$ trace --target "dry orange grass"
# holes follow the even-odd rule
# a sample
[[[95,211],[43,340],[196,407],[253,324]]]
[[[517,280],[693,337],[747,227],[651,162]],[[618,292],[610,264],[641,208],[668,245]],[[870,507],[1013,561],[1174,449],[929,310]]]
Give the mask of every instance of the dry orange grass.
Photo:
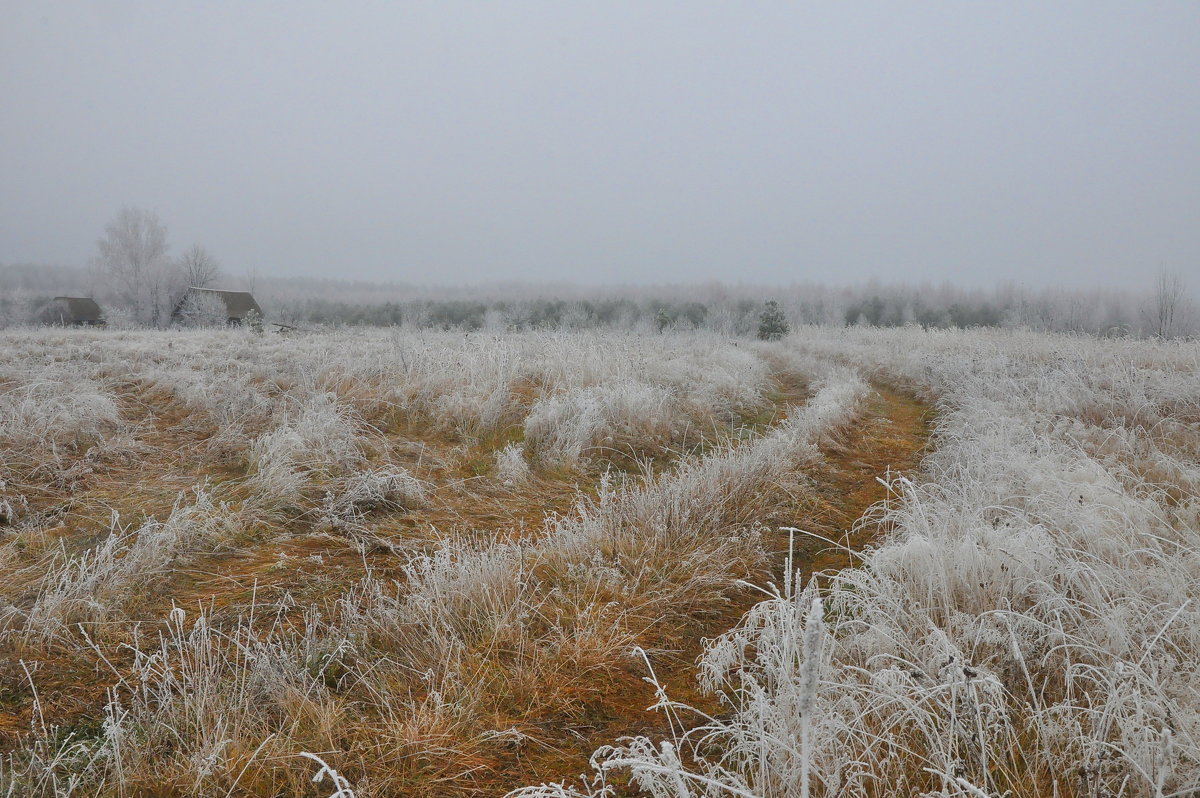
[[[359,795],[490,793],[532,779],[571,776],[591,749],[623,724],[647,723],[641,665],[629,655],[635,645],[669,658],[694,657],[700,637],[726,627],[749,599],[736,580],[767,573],[760,521],[823,524],[834,503],[842,519],[858,512],[829,490],[842,466],[821,466],[804,445],[752,456],[806,395],[806,378],[768,351],[756,400],[730,405],[715,391],[709,417],[700,394],[674,406],[677,420],[646,437],[585,440],[577,466],[543,465],[513,480],[500,473],[497,453],[522,444],[522,418],[563,379],[503,370],[504,406],[485,424],[447,423],[435,394],[401,405],[381,375],[348,377],[329,370],[285,416],[303,380],[265,370],[243,382],[270,402],[245,398],[237,411],[199,409],[190,392],[138,372],[149,364],[102,364],[91,377],[114,399],[117,416],[47,452],[32,443],[6,465],[5,491],[28,502],[0,549],[0,590],[6,666],[0,671],[0,733],[12,757],[0,777],[29,794],[302,795],[312,773],[298,751],[322,752],[355,782]],[[347,494],[360,475],[387,472],[416,480],[416,494]],[[254,465],[254,442],[272,437],[272,457],[297,457],[283,472]],[[871,460],[872,442],[867,428],[847,439],[855,461]],[[319,441],[298,443],[287,426],[301,419],[324,430]],[[871,412],[893,412],[895,396]],[[280,502],[279,483],[296,491]]]

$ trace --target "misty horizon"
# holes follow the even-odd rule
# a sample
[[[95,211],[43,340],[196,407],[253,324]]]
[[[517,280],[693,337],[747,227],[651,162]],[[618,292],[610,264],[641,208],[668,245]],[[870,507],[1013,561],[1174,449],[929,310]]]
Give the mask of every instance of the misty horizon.
[[[577,300],[612,297],[662,297],[678,291],[690,295],[728,295],[737,297],[770,296],[771,291],[782,290],[792,292],[811,290],[834,293],[940,292],[978,296],[1011,295],[1087,295],[1124,295],[1131,289],[1142,298],[1153,295],[1158,274],[1185,276],[1183,270],[1145,270],[1130,287],[1046,281],[1040,282],[1000,278],[990,282],[965,282],[952,279],[886,278],[873,277],[851,280],[782,279],[773,283],[765,280],[701,279],[652,282],[614,281],[597,283],[568,280],[501,279],[439,282],[396,279],[384,276],[378,278],[276,273],[255,269],[238,271],[219,261],[221,269],[215,287],[244,291],[256,285],[267,291],[307,295],[323,287],[340,290],[382,291],[380,301],[390,301],[398,296],[449,298],[457,294],[474,298],[492,293],[501,298]],[[98,264],[75,266],[47,263],[0,263],[0,288],[19,288],[45,294],[53,286],[63,286],[64,290],[111,293],[111,276]],[[1192,300],[1198,287],[1195,280],[1184,280],[1185,295]]]
[[[718,282],[745,285],[945,283],[976,289],[1006,283],[1144,288],[1157,268],[1190,274],[1200,255],[1200,7],[1183,4],[815,7],[664,4],[579,8],[542,3],[484,6],[413,4],[400,7],[169,5],[120,2],[77,6],[8,5],[0,35],[0,87],[8,112],[0,133],[0,263],[88,264],[107,222],[125,205],[152,209],[167,227],[173,254],[197,242],[214,254],[228,273],[449,287],[456,284],[664,285]]]

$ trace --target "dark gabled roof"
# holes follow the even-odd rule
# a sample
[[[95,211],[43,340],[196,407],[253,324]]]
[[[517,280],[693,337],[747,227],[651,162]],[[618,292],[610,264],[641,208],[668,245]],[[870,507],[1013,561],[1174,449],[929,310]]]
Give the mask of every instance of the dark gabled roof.
[[[245,318],[249,312],[253,311],[259,315],[263,316],[261,308],[250,293],[245,291],[235,291],[192,287],[190,291],[200,293],[212,294],[218,296],[224,303],[228,318],[241,320]]]
[[[55,297],[55,302],[61,302],[65,303],[75,321],[99,321],[102,314],[99,305],[91,297]]]
[[[37,311],[37,319],[43,323],[58,324],[87,323],[97,323],[102,321],[102,313],[98,304],[91,297],[74,297],[58,296]]]

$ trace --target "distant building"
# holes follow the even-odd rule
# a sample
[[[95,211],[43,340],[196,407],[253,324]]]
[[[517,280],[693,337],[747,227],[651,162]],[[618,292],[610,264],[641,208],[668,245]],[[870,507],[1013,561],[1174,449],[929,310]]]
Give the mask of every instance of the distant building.
[[[64,326],[96,326],[105,324],[102,312],[98,304],[91,297],[71,297],[59,296],[42,306],[34,315],[34,323]]]
[[[243,323],[249,314],[254,313],[261,319],[263,315],[262,310],[250,292],[191,287],[175,306],[171,318],[176,321],[182,320],[189,304],[223,306],[227,324],[235,326]]]

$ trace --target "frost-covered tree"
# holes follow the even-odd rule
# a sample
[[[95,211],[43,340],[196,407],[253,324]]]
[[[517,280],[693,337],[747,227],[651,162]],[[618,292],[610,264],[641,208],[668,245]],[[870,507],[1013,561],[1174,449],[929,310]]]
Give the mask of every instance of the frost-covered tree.
[[[179,256],[177,263],[181,280],[185,283],[185,287],[209,288],[214,286],[221,277],[220,263],[200,244],[193,244]]]
[[[172,317],[181,325],[187,327],[215,327],[226,326],[228,314],[225,304],[218,295],[208,292],[187,291],[179,301]]]
[[[790,326],[784,314],[777,301],[768,300],[760,316],[757,337],[761,340],[778,340],[784,337],[790,331]]]
[[[172,265],[168,257],[167,230],[154,212],[127,205],[119,211],[105,228],[104,235],[98,241],[97,264],[106,275],[119,298],[128,305],[136,322],[145,325],[158,326],[166,322],[169,299]]]
[[[1184,283],[1180,273],[1168,272],[1164,269],[1159,271],[1156,279],[1154,301],[1154,316],[1152,320],[1156,335],[1161,338],[1170,338],[1175,334],[1186,292]]]

